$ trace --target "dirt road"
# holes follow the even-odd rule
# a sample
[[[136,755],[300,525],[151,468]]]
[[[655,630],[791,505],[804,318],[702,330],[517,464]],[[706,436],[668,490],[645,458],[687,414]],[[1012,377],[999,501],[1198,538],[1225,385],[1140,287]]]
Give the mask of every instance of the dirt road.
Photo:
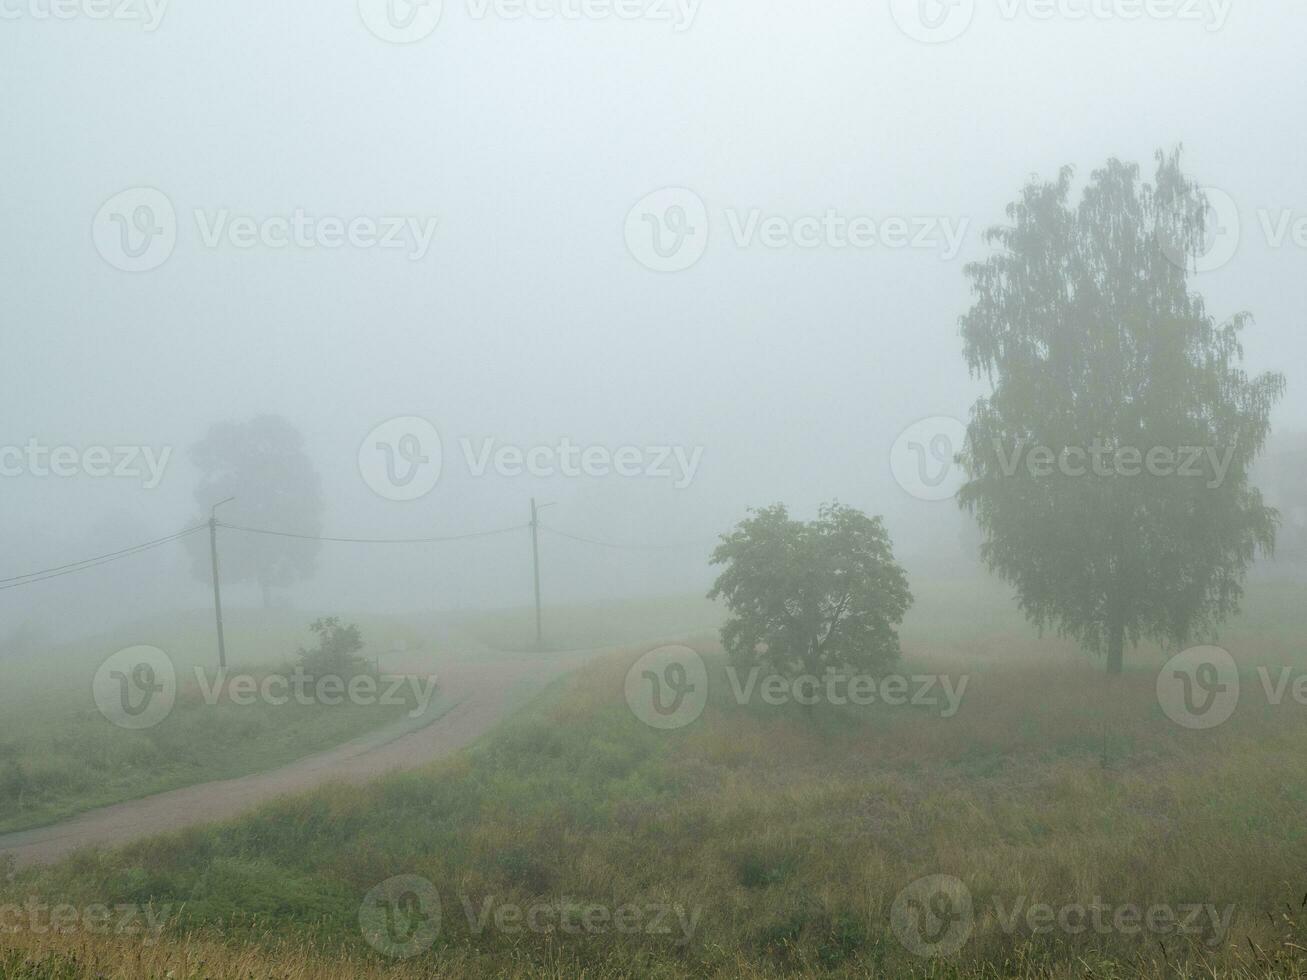
[[[463,663],[438,668],[440,703],[446,710],[433,722],[414,731],[411,723],[382,731],[277,769],[228,780],[200,784],[94,810],[51,826],[0,836],[0,858],[11,856],[18,867],[53,862],[82,847],[114,845],[188,826],[230,819],[276,797],[305,791],[332,781],[365,782],[388,772],[416,768],[466,747],[509,714],[529,696],[604,650],[481,664]]]

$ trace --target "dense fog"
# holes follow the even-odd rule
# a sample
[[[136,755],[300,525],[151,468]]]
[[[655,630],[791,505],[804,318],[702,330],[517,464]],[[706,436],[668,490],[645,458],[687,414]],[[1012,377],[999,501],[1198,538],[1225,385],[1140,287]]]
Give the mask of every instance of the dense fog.
[[[530,498],[549,503],[540,523],[603,545],[540,533],[545,602],[704,592],[712,577],[705,559],[716,538],[749,508],[783,501],[801,515],[832,498],[884,517],[907,567],[945,572],[974,557],[976,534],[951,500],[920,500],[895,480],[891,457],[900,435],[924,418],[962,419],[985,386],[962,361],[957,322],[970,300],[963,270],[1028,178],[1075,165],[1079,182],[1113,155],[1151,170],[1154,152],[1183,144],[1186,169],[1213,190],[1225,236],[1195,283],[1218,319],[1246,309],[1256,316],[1244,339],[1250,373],[1304,362],[1307,238],[1299,57],[1307,10],[1198,0],[1192,4],[924,4],[941,18],[920,20],[912,5],[839,0],[814,7],[745,0],[586,6],[446,3],[437,27],[419,5],[404,43],[387,41],[368,3],[176,5],[115,0],[107,20],[97,6],[4,0],[0,56],[9,85],[0,106],[0,276],[5,404],[1,579],[55,567],[159,538],[208,519],[192,449],[215,424],[277,415],[298,431],[321,485],[320,535],[368,538],[449,536],[521,526],[497,538],[403,546],[322,543],[310,579],[271,591],[270,602],[310,608],[438,609],[521,606],[531,603]],[[59,632],[208,604],[207,578],[181,543],[117,563],[0,592],[0,634],[31,624]],[[380,425],[424,418],[441,439],[440,480],[417,500],[395,500],[371,487],[359,454]],[[1275,413],[1272,452],[1294,452],[1307,428],[1307,392],[1292,380]],[[684,231],[706,234],[667,266],[654,240],[638,244],[650,194],[665,221],[663,251]],[[132,447],[131,476],[107,476],[87,447]],[[220,512],[231,524],[257,524],[247,496]],[[232,606],[263,602],[257,583],[231,583]],[[419,444],[390,429],[396,466]],[[75,447],[63,476],[40,452]],[[220,545],[236,554],[250,538],[223,528]]]

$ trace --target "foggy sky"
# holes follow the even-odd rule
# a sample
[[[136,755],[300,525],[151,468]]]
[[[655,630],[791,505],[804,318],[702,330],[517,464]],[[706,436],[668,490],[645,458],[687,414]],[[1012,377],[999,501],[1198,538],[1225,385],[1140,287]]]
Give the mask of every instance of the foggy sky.
[[[915,555],[961,528],[954,504],[914,501],[890,478],[889,448],[905,426],[930,415],[965,417],[980,388],[962,363],[956,320],[969,304],[963,264],[986,254],[980,237],[1029,177],[1073,163],[1082,178],[1112,155],[1139,162],[1150,176],[1154,150],[1184,143],[1187,171],[1237,200],[1244,230],[1234,259],[1196,281],[1218,318],[1249,309],[1257,320],[1244,336],[1249,370],[1286,370],[1290,390],[1275,415],[1277,432],[1307,428],[1307,390],[1296,375],[1307,358],[1307,248],[1265,242],[1258,211],[1305,215],[1302,57],[1307,11],[1291,4],[1234,4],[1225,21],[1005,16],[982,0],[970,30],[949,43],[923,44],[899,30],[887,2],[704,0],[687,31],[661,21],[475,18],[465,3],[447,2],[438,29],[417,44],[388,45],[366,30],[354,2],[171,4],[153,33],[132,22],[36,19],[29,11],[49,0],[4,0],[16,19],[0,19],[0,280],[5,444],[172,446],[166,478],[153,490],[132,479],[4,477],[0,578],[175,531],[196,515],[187,449],[214,421],[280,413],[301,429],[324,482],[327,534],[436,535],[525,523],[531,495],[557,502],[545,519],[568,532],[629,543],[689,543],[685,551],[619,553],[546,538],[547,600],[703,590],[711,539],[753,507],[783,500],[802,515],[832,497],[886,517],[901,554]],[[319,580],[293,593],[294,602],[338,609],[520,605],[531,601],[526,535],[483,544],[391,550],[325,545]],[[702,464],[688,489],[661,479],[470,477],[457,442],[462,438],[510,443],[703,447]],[[438,218],[429,254],[414,262],[403,251],[205,247],[193,213]],[[944,216],[967,225],[961,253],[949,259],[930,249],[736,248],[722,212],[786,215]],[[54,598],[130,590],[133,612],[206,601],[177,548],[0,595],[3,627]],[[359,477],[358,446],[378,423],[410,414],[435,422],[445,446],[445,474],[435,491],[415,504],[383,500]],[[709,206],[708,253],[688,271],[658,274],[636,262],[623,239],[628,211],[649,192],[689,187]],[[177,207],[178,246],[161,268],[130,275],[97,254],[91,224],[107,199],[132,187],[157,187]]]

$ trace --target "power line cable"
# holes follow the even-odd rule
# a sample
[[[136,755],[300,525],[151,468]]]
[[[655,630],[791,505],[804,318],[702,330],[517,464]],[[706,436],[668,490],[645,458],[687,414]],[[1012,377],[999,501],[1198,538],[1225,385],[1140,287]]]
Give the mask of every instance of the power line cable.
[[[155,540],[117,551],[71,563],[0,580],[0,592],[60,577],[121,560],[175,541],[203,529],[207,525],[200,525]]]
[[[219,522],[217,526],[247,533],[289,538],[293,539],[355,544],[420,544],[453,542],[501,535],[526,529],[530,526],[525,524],[485,531],[456,535],[409,538],[372,538],[313,535],[248,527]]]
[[[208,527],[206,523],[191,527],[179,532],[116,551],[61,565],[0,579],[0,592],[82,571],[127,558],[180,539]],[[311,535],[247,527],[219,522],[217,526],[241,532],[304,540],[314,540],[339,543],[370,544],[418,544],[454,542],[482,538],[524,530],[530,526],[525,524],[487,531],[456,535],[396,539],[392,538],[372,538]]]
[[[201,529],[207,525],[202,524],[157,539],[102,555],[65,564],[21,575],[0,579],[1,584],[69,569],[86,564],[120,556],[125,556],[138,550],[167,542]]]
[[[669,544],[643,544],[619,543],[588,537],[567,532],[542,524],[541,529],[561,537],[582,543],[614,550],[649,551],[668,551],[683,550],[691,548],[702,548],[717,543],[718,539],[714,538],[711,543],[706,539],[695,541],[686,541]]]

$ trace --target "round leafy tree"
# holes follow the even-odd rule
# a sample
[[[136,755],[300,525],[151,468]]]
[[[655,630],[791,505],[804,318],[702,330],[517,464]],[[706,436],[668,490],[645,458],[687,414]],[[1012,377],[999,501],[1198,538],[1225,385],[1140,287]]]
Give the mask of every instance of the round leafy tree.
[[[821,676],[827,668],[875,671],[892,664],[901,656],[897,628],[912,602],[904,570],[897,563],[882,520],[838,504],[823,505],[815,522],[792,521],[784,504],[756,510],[721,541],[711,557],[712,564],[725,566],[708,597],[724,599],[731,615],[722,632],[723,645],[737,665],[761,665],[789,677],[805,674]]]

